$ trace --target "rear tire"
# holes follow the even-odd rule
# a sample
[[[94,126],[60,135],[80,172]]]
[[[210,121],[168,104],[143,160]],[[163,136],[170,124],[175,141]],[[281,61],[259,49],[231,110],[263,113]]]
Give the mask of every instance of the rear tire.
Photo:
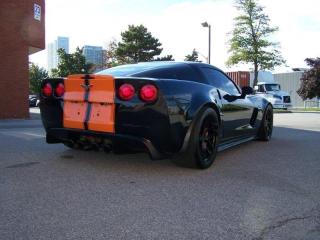
[[[258,132],[257,139],[263,141],[268,141],[271,139],[273,128],[273,109],[271,105],[268,105],[265,110],[263,118]]]
[[[201,115],[194,121],[196,121],[191,133],[188,146],[186,152],[181,154],[174,159],[174,162],[181,166],[185,167],[203,169],[209,168],[213,163],[216,157],[217,152],[218,140],[218,118],[216,112],[211,108],[207,108],[203,110]]]

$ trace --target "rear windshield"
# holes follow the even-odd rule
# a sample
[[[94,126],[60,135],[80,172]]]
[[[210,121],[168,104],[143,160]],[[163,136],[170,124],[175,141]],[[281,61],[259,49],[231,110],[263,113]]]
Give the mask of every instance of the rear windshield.
[[[157,68],[160,66],[164,66],[164,64],[160,62],[159,63],[155,62],[151,62],[153,63],[145,63],[133,64],[123,65],[107,69],[101,71],[95,74],[100,75],[112,75],[116,77],[127,76],[131,76],[135,74],[147,71],[153,69]]]
[[[116,77],[121,76],[129,76],[136,73],[149,69],[144,66],[134,65],[122,65],[124,66],[119,66],[103,70],[95,74],[100,75],[111,75]]]
[[[186,65],[181,65],[177,66],[173,66],[164,68],[159,68],[139,73],[135,74],[133,76],[142,77],[156,78],[163,79],[170,79],[183,80],[198,81],[199,79],[194,71],[190,66]]]
[[[106,75],[111,75],[117,77],[125,76],[138,77],[154,78],[163,79],[177,79],[182,80],[199,81],[199,78],[193,68],[187,65],[174,64],[168,65],[154,63],[150,64],[140,64],[124,65],[104,70],[95,74],[101,75],[105,74]]]

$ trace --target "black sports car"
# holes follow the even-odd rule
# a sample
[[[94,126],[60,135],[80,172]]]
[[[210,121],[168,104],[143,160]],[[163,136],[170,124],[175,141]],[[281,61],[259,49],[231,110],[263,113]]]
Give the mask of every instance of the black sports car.
[[[69,147],[89,149],[94,148],[103,149],[117,153],[146,150],[154,160],[171,156],[176,163],[189,167],[208,168],[213,162],[218,151],[225,149],[252,139],[269,140],[272,134],[273,124],[273,110],[271,105],[266,99],[254,94],[252,88],[248,87],[239,88],[227,75],[217,68],[207,64],[190,62],[152,62],[119,66],[104,70],[94,75],[72,75],[66,78],[45,79],[42,84],[40,107],[42,119],[46,132],[46,139],[48,143],[62,143]]]

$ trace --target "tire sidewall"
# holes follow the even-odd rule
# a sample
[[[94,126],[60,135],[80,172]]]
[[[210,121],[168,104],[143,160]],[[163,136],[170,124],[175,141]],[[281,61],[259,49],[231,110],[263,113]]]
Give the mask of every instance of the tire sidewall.
[[[269,141],[271,139],[273,131],[273,109],[271,105],[268,105],[265,110],[263,117],[262,123],[260,129],[258,138],[261,140],[265,141]],[[268,134],[267,127],[267,120],[266,120],[268,112],[271,112],[272,116],[272,125],[271,132],[272,133]]]
[[[204,160],[201,155],[200,151],[199,139],[200,141],[200,132],[205,119],[208,117],[212,117],[216,123],[217,125],[218,123],[218,118],[216,112],[211,108],[206,108],[202,113],[198,119],[197,118],[196,123],[191,135],[190,145],[190,149],[193,154],[192,158],[193,157],[197,167],[203,169],[210,167],[213,163],[215,159],[217,154],[218,138],[218,134],[216,134],[215,138],[215,143],[214,150],[213,154],[209,157],[208,161],[204,161]]]

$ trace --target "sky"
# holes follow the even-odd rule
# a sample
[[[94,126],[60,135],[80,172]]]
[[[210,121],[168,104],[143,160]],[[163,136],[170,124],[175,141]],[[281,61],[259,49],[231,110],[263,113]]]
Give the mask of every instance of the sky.
[[[121,40],[121,33],[127,29],[129,24],[143,24],[162,44],[163,50],[162,55],[172,54],[176,61],[183,61],[184,57],[195,49],[199,52],[199,59],[205,62],[208,54],[208,28],[201,27],[201,23],[206,21],[212,26],[211,59],[212,64],[226,71],[241,70],[246,71],[251,69],[251,65],[239,65],[228,68],[224,65],[228,58],[228,41],[231,37],[230,33],[233,28],[233,19],[238,13],[234,5],[234,0],[108,0],[46,0],[46,45],[54,40],[59,36],[69,37],[70,51],[74,51],[77,46],[89,45],[106,46],[112,39]],[[320,6],[320,0],[306,0],[302,1],[292,0],[258,0],[259,4],[265,7],[264,11],[271,18],[271,25],[278,26],[280,30],[271,38],[280,43],[282,55],[286,62],[286,66],[276,68],[274,72],[289,72],[291,68],[306,67],[304,59],[308,57],[320,57],[320,16],[319,12]],[[30,61],[34,62],[43,67],[47,68],[47,49],[30,56]]]

